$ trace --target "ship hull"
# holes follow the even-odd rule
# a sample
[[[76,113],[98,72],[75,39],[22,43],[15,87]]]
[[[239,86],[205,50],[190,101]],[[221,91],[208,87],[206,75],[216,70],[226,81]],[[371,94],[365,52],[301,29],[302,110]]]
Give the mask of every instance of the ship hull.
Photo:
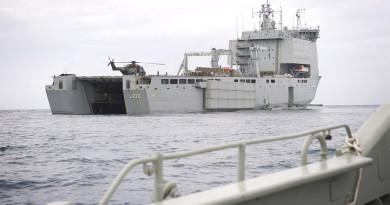
[[[314,78],[295,78],[281,77],[277,78],[267,77],[216,77],[194,76],[148,76],[148,83],[143,83],[144,77],[134,75],[109,77],[78,77],[74,75],[56,76],[53,85],[46,85],[46,91],[52,114],[123,114],[134,115],[163,112],[175,112],[182,113],[212,111],[244,110],[265,109],[272,107],[284,109],[302,109],[309,105],[315,96],[320,77]]]

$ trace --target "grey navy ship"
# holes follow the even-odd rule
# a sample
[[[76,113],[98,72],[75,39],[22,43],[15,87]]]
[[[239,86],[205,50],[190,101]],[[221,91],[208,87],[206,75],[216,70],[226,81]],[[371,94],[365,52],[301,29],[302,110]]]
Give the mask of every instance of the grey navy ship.
[[[260,15],[259,28],[252,31],[243,31],[240,38],[229,41],[228,49],[219,49],[215,48],[207,52],[195,52],[185,53],[182,63],[176,75],[147,75],[140,62],[133,61],[122,67],[116,66],[114,60],[109,59],[109,65],[113,70],[122,72],[123,76],[77,76],[73,74],[63,74],[53,77],[53,83],[45,87],[52,114],[127,114],[132,115],[159,112],[194,112],[251,109],[272,109],[276,108],[285,109],[306,108],[314,99],[321,76],[319,76],[317,50],[316,42],[319,37],[319,28],[310,28],[302,27],[300,23],[301,10],[296,11],[297,25],[291,29],[285,26],[283,28],[281,12],[273,10],[267,1],[256,14]],[[211,67],[198,67],[194,70],[188,70],[188,58],[194,56],[211,56]],[[229,67],[221,67],[218,62],[221,55],[227,55]],[[280,13],[280,21],[278,25],[274,19],[276,13]]]

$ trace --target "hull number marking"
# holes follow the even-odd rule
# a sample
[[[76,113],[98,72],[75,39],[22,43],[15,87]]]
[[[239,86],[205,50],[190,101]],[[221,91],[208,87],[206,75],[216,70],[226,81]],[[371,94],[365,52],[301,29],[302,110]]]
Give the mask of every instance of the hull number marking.
[[[132,99],[141,99],[141,94],[129,94],[129,98]]]

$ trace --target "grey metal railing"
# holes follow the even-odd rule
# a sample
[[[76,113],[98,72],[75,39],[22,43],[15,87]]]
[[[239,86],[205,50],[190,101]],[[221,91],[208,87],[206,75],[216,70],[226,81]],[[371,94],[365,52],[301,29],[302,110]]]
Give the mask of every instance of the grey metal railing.
[[[245,164],[246,146],[256,144],[290,139],[302,137],[310,135],[305,141],[301,153],[301,166],[307,165],[307,152],[311,142],[315,139],[319,140],[321,147],[321,160],[326,160],[327,154],[326,139],[330,134],[331,130],[342,128],[345,128],[349,138],[352,138],[352,134],[349,127],[344,124],[307,131],[296,134],[265,138],[241,141],[215,146],[194,150],[175,153],[170,153],[166,154],[158,153],[155,155],[150,157],[135,159],[130,162],[123,168],[99,203],[102,205],[106,205],[124,178],[131,169],[137,165],[142,164],[144,173],[150,176],[155,174],[154,185],[154,200],[158,202],[163,200],[163,189],[164,185],[163,180],[163,161],[166,160],[181,158],[210,152],[233,148],[238,148],[238,173],[237,180],[241,181],[245,180]],[[152,163],[152,166],[151,166],[146,163]]]

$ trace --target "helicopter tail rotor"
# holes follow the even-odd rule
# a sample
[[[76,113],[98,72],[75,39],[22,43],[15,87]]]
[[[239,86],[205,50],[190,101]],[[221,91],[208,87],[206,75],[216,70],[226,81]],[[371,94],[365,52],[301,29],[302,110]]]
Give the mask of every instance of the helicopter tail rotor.
[[[108,65],[107,66],[113,65],[114,63],[114,59],[111,60],[110,57],[108,57],[109,61]]]
[[[119,69],[115,66],[114,59],[111,60],[110,57],[108,57],[109,61],[109,62],[107,66],[110,66],[111,64],[112,70],[117,70]]]

